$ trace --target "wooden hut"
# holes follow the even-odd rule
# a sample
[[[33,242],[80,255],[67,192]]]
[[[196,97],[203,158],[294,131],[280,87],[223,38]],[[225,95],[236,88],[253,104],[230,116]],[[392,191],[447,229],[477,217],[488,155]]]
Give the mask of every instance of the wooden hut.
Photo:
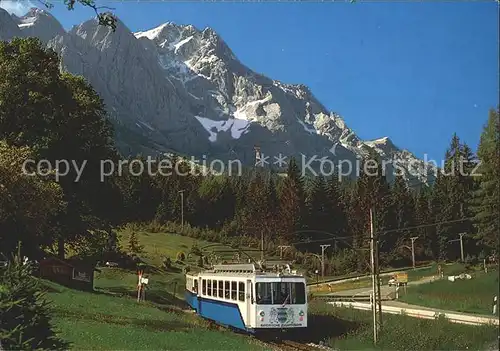
[[[55,257],[49,257],[40,261],[40,277],[46,279],[50,280],[68,287],[80,290],[93,291],[94,287],[94,272],[99,270],[95,268],[95,265],[78,259],[67,259],[63,260]]]

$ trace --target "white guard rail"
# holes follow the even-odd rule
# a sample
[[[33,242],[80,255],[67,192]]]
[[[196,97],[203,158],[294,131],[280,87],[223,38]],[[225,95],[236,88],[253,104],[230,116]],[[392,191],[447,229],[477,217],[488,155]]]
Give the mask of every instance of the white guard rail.
[[[406,308],[391,306],[386,306],[382,305],[382,312],[392,314],[402,314],[413,317],[427,319],[437,319],[440,315],[444,317],[449,321],[455,323],[473,325],[494,325],[499,326],[499,318],[482,316],[476,316],[461,314],[450,312],[440,312],[432,310],[425,310],[410,308]],[[353,308],[363,310],[371,310],[371,303],[351,302],[327,302],[336,307],[342,307]]]

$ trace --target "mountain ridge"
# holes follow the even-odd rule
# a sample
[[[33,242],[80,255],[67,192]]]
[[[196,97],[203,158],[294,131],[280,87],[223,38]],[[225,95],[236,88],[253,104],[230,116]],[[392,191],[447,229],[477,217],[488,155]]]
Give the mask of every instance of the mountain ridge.
[[[335,162],[348,160],[353,162],[374,152],[383,159],[403,167],[405,179],[417,179],[425,184],[433,180],[432,169],[407,150],[398,148],[388,137],[362,141],[340,115],[327,109],[304,84],[287,84],[252,71],[240,61],[221,37],[209,26],[201,30],[191,25],[178,25],[169,21],[151,29],[134,33],[119,19],[116,32],[99,25],[95,17],[65,31],[57,20],[44,10],[31,10],[24,17],[11,16],[12,23],[0,27],[0,39],[7,40],[15,36],[38,36],[40,40],[60,54],[63,69],[75,74],[83,75],[94,87],[104,100],[111,118],[127,131],[151,142],[137,145],[117,136],[117,145],[124,154],[142,153],[154,154],[173,150],[198,157],[202,155],[223,160],[237,158],[247,165],[254,164],[254,146],[259,145],[263,153],[272,156],[280,154],[297,157],[303,155],[321,160],[327,158]]]

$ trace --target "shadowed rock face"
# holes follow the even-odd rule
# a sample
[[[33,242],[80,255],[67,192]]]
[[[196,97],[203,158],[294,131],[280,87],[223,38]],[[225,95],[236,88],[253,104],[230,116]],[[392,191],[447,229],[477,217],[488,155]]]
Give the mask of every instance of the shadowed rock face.
[[[375,151],[384,160],[395,159],[408,179],[416,177],[425,182],[430,176],[431,170],[409,152],[398,148],[387,138],[363,142],[347,126],[341,116],[326,109],[304,85],[285,84],[254,72],[240,62],[222,39],[210,28],[200,30],[190,25],[186,26],[168,22],[148,31],[133,33],[122,22],[118,23],[116,33],[101,25],[94,19],[85,22],[66,32],[55,18],[45,11],[34,9],[22,17],[10,16],[0,8],[0,39],[8,40],[15,36],[36,36],[61,55],[63,70],[85,76],[104,100],[110,116],[117,128],[117,144],[124,155],[139,153],[148,154],[170,151],[198,157],[219,158],[223,160],[238,158],[245,164],[254,164],[254,146],[259,145],[263,153],[272,157],[281,154],[301,160],[303,154],[309,159],[315,155],[317,160],[326,158],[336,164],[341,160],[354,161]],[[408,174],[411,167],[417,167],[413,177]],[[324,169],[327,173],[331,167],[325,163]],[[319,162],[309,163],[317,169]]]
[[[18,26],[18,18],[14,15],[11,16],[8,12],[0,8],[0,40],[4,41],[9,40],[15,37],[19,37],[24,36]]]

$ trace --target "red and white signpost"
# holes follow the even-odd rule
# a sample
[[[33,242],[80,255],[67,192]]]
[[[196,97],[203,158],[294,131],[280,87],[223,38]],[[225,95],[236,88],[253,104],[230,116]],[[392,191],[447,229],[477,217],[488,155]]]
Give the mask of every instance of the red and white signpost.
[[[148,278],[144,278],[144,271],[139,269],[138,274],[137,294],[137,302],[144,301],[145,301],[145,292],[146,284],[147,286],[149,280]]]

